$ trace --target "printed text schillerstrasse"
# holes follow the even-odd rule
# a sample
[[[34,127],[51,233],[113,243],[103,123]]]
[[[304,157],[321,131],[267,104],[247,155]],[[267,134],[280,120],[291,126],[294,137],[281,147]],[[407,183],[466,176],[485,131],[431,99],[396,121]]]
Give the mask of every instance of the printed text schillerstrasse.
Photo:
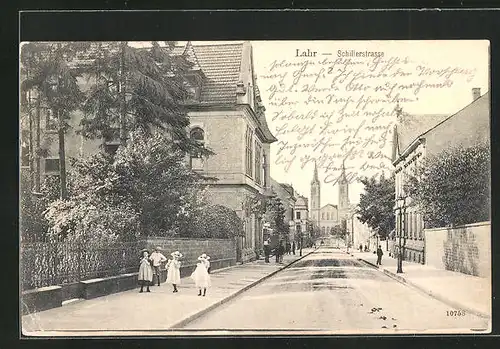
[[[352,49],[350,50],[338,50],[337,53],[337,57],[382,57],[384,56],[384,52],[370,51],[359,51]]]

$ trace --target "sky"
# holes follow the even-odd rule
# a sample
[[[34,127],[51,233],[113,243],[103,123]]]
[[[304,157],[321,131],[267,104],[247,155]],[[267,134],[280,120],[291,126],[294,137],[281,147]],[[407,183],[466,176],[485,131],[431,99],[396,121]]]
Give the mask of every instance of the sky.
[[[351,54],[355,51],[383,52],[383,56],[379,60],[401,59],[407,58],[407,62],[393,67],[391,72],[396,72],[399,67],[413,74],[408,77],[390,77],[376,78],[384,71],[380,62],[370,77],[368,69],[374,69],[373,57],[351,58],[360,64],[351,66],[352,74],[359,73],[357,81],[361,90],[363,84],[372,86],[398,83],[403,86],[425,79],[429,87],[423,88],[416,94],[408,89],[401,89],[402,96],[414,97],[411,102],[404,100],[399,104],[407,114],[453,114],[472,102],[472,88],[479,87],[482,95],[489,90],[489,41],[481,41],[252,41],[253,57],[257,79],[271,132],[279,134],[278,141],[304,143],[304,140],[298,142],[296,133],[282,133],[284,121],[273,120],[273,116],[293,113],[305,115],[313,110],[317,110],[321,113],[333,113],[334,117],[339,114],[340,108],[336,105],[319,103],[327,97],[330,80],[327,71],[332,64],[309,66],[305,69],[304,75],[308,72],[313,76],[300,80],[310,85],[315,81],[318,88],[325,87],[325,92],[314,93],[319,104],[306,103],[305,95],[299,87],[298,92],[282,93],[290,100],[297,100],[296,105],[276,106],[276,94],[272,96],[284,73],[288,72],[283,81],[285,88],[293,82],[293,74],[301,69],[299,63],[307,60],[318,63],[326,59],[333,62],[339,59],[347,59],[352,57],[338,57],[338,50],[344,53]],[[271,148],[272,158],[276,162],[271,165],[271,176],[277,181],[292,184],[299,193],[309,197],[314,164],[309,161],[303,168],[296,160],[287,171],[287,163],[276,164],[280,146],[276,142]],[[369,176],[383,172],[387,174],[392,170],[391,160],[384,158],[382,169],[362,169],[367,156],[362,156],[356,159],[346,159],[345,165],[348,170],[361,176]],[[346,87],[347,79],[334,94],[338,98],[347,98],[352,95],[355,101],[361,96],[377,98],[381,94],[373,92],[373,88],[363,91]],[[329,203],[338,204],[338,186],[331,183],[322,183],[321,206]],[[363,185],[354,179],[349,188],[349,198],[351,203],[359,203],[359,196],[363,191]],[[336,170],[318,168],[319,178],[322,182],[329,176],[338,177],[342,161],[340,158],[335,165]],[[384,127],[391,132],[396,119],[395,115],[385,115],[372,124]],[[350,117],[335,125],[339,128],[360,125],[360,120],[364,117]],[[370,147],[376,150],[382,145],[385,156],[391,156],[392,142],[386,141]],[[376,111],[383,107],[385,111],[392,111],[397,103],[369,105],[370,110]],[[295,122],[298,126],[305,127],[314,123],[321,125],[317,118]],[[316,52],[316,57],[297,57],[297,50],[304,52]],[[310,149],[303,149],[300,153],[299,157],[321,153]],[[317,127],[304,138],[314,139],[318,137],[320,131]],[[341,72],[344,68],[338,61],[331,70]],[[333,139],[342,139],[347,133],[336,132]],[[315,76],[322,68],[326,68],[322,79]],[[284,61],[294,65],[289,68],[282,68],[285,64],[275,67]],[[341,146],[329,148],[326,152],[336,153]],[[380,163],[378,159],[368,163]],[[371,132],[365,129],[365,136]],[[392,141],[392,135],[385,138]],[[288,129],[293,125],[289,122]]]
[[[437,114],[452,115],[472,102],[472,88],[481,88],[481,95],[489,91],[489,42],[485,40],[425,41],[251,41],[255,74],[263,103],[266,109],[266,118],[270,129],[279,141],[271,144],[271,176],[279,182],[291,184],[299,194],[309,197],[314,165],[316,159],[321,186],[321,205],[338,204],[338,187],[336,183],[343,161],[350,181],[349,198],[351,203],[357,203],[364,187],[356,178],[383,174],[388,175],[392,172],[391,155],[393,125],[397,122],[394,110],[397,104],[408,114]],[[147,46],[149,43],[130,43],[134,46]],[[351,102],[347,104],[342,102],[350,98]]]

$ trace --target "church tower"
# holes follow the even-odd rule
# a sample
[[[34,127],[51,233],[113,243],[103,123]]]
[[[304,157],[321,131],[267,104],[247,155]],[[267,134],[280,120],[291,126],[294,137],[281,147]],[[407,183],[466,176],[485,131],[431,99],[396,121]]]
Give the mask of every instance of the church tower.
[[[314,168],[314,173],[313,178],[311,182],[311,209],[312,221],[315,222],[318,227],[320,226],[320,195],[321,189],[318,174],[316,162],[315,161]]]
[[[343,161],[342,167],[342,171],[338,181],[339,189],[339,194],[338,192],[339,197],[338,199],[340,215],[341,215],[341,219],[347,219],[346,215],[348,214],[349,208],[348,181],[346,177],[345,170],[345,166]]]

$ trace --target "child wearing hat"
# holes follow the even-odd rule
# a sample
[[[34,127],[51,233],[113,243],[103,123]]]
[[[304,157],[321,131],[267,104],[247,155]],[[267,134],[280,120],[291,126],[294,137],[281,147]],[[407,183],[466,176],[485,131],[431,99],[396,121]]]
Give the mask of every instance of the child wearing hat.
[[[143,293],[143,287],[145,286],[147,287],[146,292],[150,292],[149,286],[152,281],[153,277],[153,272],[150,261],[149,256],[149,254],[147,250],[142,250],[143,254],[140,263],[139,271],[138,275],[138,279],[141,286],[139,293]]]
[[[178,251],[176,251],[171,254],[172,258],[173,259],[169,259],[166,266],[167,270],[167,278],[166,282],[172,284],[173,286],[173,293],[174,293],[178,292],[177,285],[180,284],[180,273],[181,261],[179,260],[182,256],[182,254]]]
[[[160,271],[161,263],[162,263],[168,260],[167,259],[161,252],[161,248],[157,246],[151,255],[150,258],[152,262],[153,272],[153,280],[155,275],[157,279],[157,285],[160,286],[161,270]]]
[[[203,253],[198,259],[197,265],[195,270],[192,274],[191,277],[195,283],[195,285],[199,291],[198,296],[202,296],[202,288],[203,290],[203,296],[207,295],[206,294],[206,290],[211,284],[210,276],[208,271],[210,267],[210,263],[209,261],[210,257]]]

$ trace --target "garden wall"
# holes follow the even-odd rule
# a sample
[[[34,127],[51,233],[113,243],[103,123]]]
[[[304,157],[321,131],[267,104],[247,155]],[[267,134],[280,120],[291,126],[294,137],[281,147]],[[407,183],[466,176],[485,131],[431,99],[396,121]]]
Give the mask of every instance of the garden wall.
[[[459,272],[475,276],[488,277],[491,275],[491,226],[490,222],[481,222],[457,227],[449,228],[425,229],[425,263],[434,267],[447,270]]]

